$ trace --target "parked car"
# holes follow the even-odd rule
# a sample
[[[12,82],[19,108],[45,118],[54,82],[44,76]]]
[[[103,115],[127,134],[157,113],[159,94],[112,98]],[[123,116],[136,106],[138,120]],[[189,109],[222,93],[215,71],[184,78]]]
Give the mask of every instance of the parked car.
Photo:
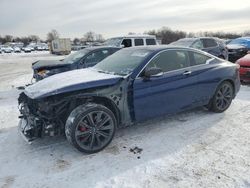
[[[228,60],[228,51],[224,42],[221,40],[217,38],[211,37],[201,37],[199,38],[186,38],[180,39],[177,41],[171,43],[170,45],[177,46],[181,46],[194,48],[202,50],[211,54],[217,57]]]
[[[43,51],[44,49],[44,47],[42,46],[37,46],[36,45],[35,50],[39,51]]]
[[[229,53],[229,59],[231,62],[235,62],[242,57],[244,57],[250,49],[250,37],[242,37],[230,41],[227,45],[227,46]]]
[[[4,46],[1,47],[2,51],[2,52],[7,53],[12,53],[13,52],[13,48],[12,48],[9,46],[4,45]]]
[[[52,75],[71,70],[85,68],[93,66],[102,60],[120,49],[121,48],[113,47],[107,47],[103,46],[101,47],[96,47],[86,48],[70,55],[64,59],[60,61],[58,60],[43,60],[37,61],[32,64],[33,74],[33,78],[37,81],[41,80]]]
[[[21,53],[21,49],[18,47],[13,47],[13,51],[16,53]]]
[[[243,82],[250,82],[250,54],[248,54],[243,57],[239,59],[238,59],[236,63],[240,65],[240,80]]]
[[[35,47],[31,45],[28,45],[27,48],[28,48],[32,51],[35,51]]]
[[[108,39],[104,44],[104,45],[109,46],[121,47],[123,48],[137,46],[147,46],[156,45],[158,44],[155,36],[151,35],[126,35],[128,36],[117,37]]]
[[[187,48],[157,46],[153,47],[135,47],[122,49],[91,68],[70,71],[52,76],[27,87],[20,95],[18,100],[19,102],[21,117],[19,128],[24,137],[28,142],[40,137],[58,135],[66,133],[67,140],[80,151],[88,153],[98,152],[107,146],[112,140],[117,128],[119,128],[167,114],[171,114],[200,106],[205,106],[210,110],[214,112],[220,113],[224,111],[230,106],[231,102],[239,90],[240,86],[239,73],[239,66],[206,53],[198,50]]]
[[[26,53],[31,53],[31,51],[32,51],[30,47],[26,46],[27,47],[23,47],[22,50],[23,51]]]
[[[241,37],[233,40],[229,43],[227,44],[235,44],[245,46],[250,52],[250,37]]]

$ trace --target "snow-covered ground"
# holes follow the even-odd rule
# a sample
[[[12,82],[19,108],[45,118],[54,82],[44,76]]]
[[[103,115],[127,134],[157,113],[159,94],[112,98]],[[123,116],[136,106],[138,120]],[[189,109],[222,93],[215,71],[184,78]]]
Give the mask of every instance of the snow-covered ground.
[[[28,145],[20,136],[17,131],[18,116],[17,99],[19,92],[14,88],[29,83],[32,74],[30,67],[32,62],[39,59],[60,59],[64,57],[50,55],[45,52],[31,54],[7,55],[0,55],[0,175],[0,188],[15,187],[25,188],[46,187],[84,187],[103,187],[107,188],[114,187],[120,188],[124,187],[137,188],[160,187],[216,187],[220,188],[227,187],[250,187],[250,86],[242,86],[239,93],[229,109],[225,113],[219,114],[211,113],[201,108],[169,117],[165,117],[127,128],[119,130],[111,144],[104,150],[98,153],[90,155],[83,154],[74,149],[63,137],[36,141],[32,145]],[[130,149],[135,147],[142,148],[141,152],[131,152]]]

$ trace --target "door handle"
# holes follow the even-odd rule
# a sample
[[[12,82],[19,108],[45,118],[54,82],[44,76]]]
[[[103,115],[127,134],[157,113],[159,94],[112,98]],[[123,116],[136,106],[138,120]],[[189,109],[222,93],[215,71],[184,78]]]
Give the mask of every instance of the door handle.
[[[190,71],[186,71],[182,74],[185,75],[189,75],[193,72]]]

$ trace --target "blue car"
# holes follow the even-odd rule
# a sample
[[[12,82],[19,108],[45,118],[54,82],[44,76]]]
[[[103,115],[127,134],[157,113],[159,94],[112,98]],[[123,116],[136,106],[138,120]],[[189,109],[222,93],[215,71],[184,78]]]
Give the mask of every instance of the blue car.
[[[116,129],[157,117],[167,114],[171,114],[201,106],[205,106],[211,111],[218,113],[224,112],[230,105],[240,88],[239,71],[238,65],[226,61],[204,52],[190,48],[163,46],[154,46],[150,47],[136,47],[126,48],[119,51],[108,57],[92,68],[75,70],[51,76],[28,87],[19,95],[20,117],[19,129],[26,140],[30,142],[37,138],[66,134],[67,140],[81,152],[92,153],[100,151],[110,143],[115,133]]]
[[[250,50],[250,37],[242,37],[230,41],[227,45],[227,46],[229,53],[229,61],[234,62],[235,62],[239,59],[245,56]]]
[[[235,39],[228,43],[230,45],[240,45],[246,47],[249,51],[250,49],[250,37],[241,37],[236,39]]]
[[[33,78],[37,81],[38,81],[53,75],[56,74],[76,69],[80,69],[94,66],[95,65],[110,55],[111,55],[122,48],[120,48],[116,47],[103,46],[99,47],[89,47],[82,50],[76,52],[66,57],[65,59],[61,60],[40,60],[33,63],[32,64],[33,74]]]

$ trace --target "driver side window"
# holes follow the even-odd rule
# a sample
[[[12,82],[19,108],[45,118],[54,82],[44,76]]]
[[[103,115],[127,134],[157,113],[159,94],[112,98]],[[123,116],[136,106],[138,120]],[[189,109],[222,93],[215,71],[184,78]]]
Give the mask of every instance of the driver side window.
[[[156,67],[161,69],[163,73],[164,72],[167,72],[184,68],[189,66],[189,57],[187,52],[186,51],[176,50],[170,50],[162,52],[155,57],[147,66],[146,68]]]

